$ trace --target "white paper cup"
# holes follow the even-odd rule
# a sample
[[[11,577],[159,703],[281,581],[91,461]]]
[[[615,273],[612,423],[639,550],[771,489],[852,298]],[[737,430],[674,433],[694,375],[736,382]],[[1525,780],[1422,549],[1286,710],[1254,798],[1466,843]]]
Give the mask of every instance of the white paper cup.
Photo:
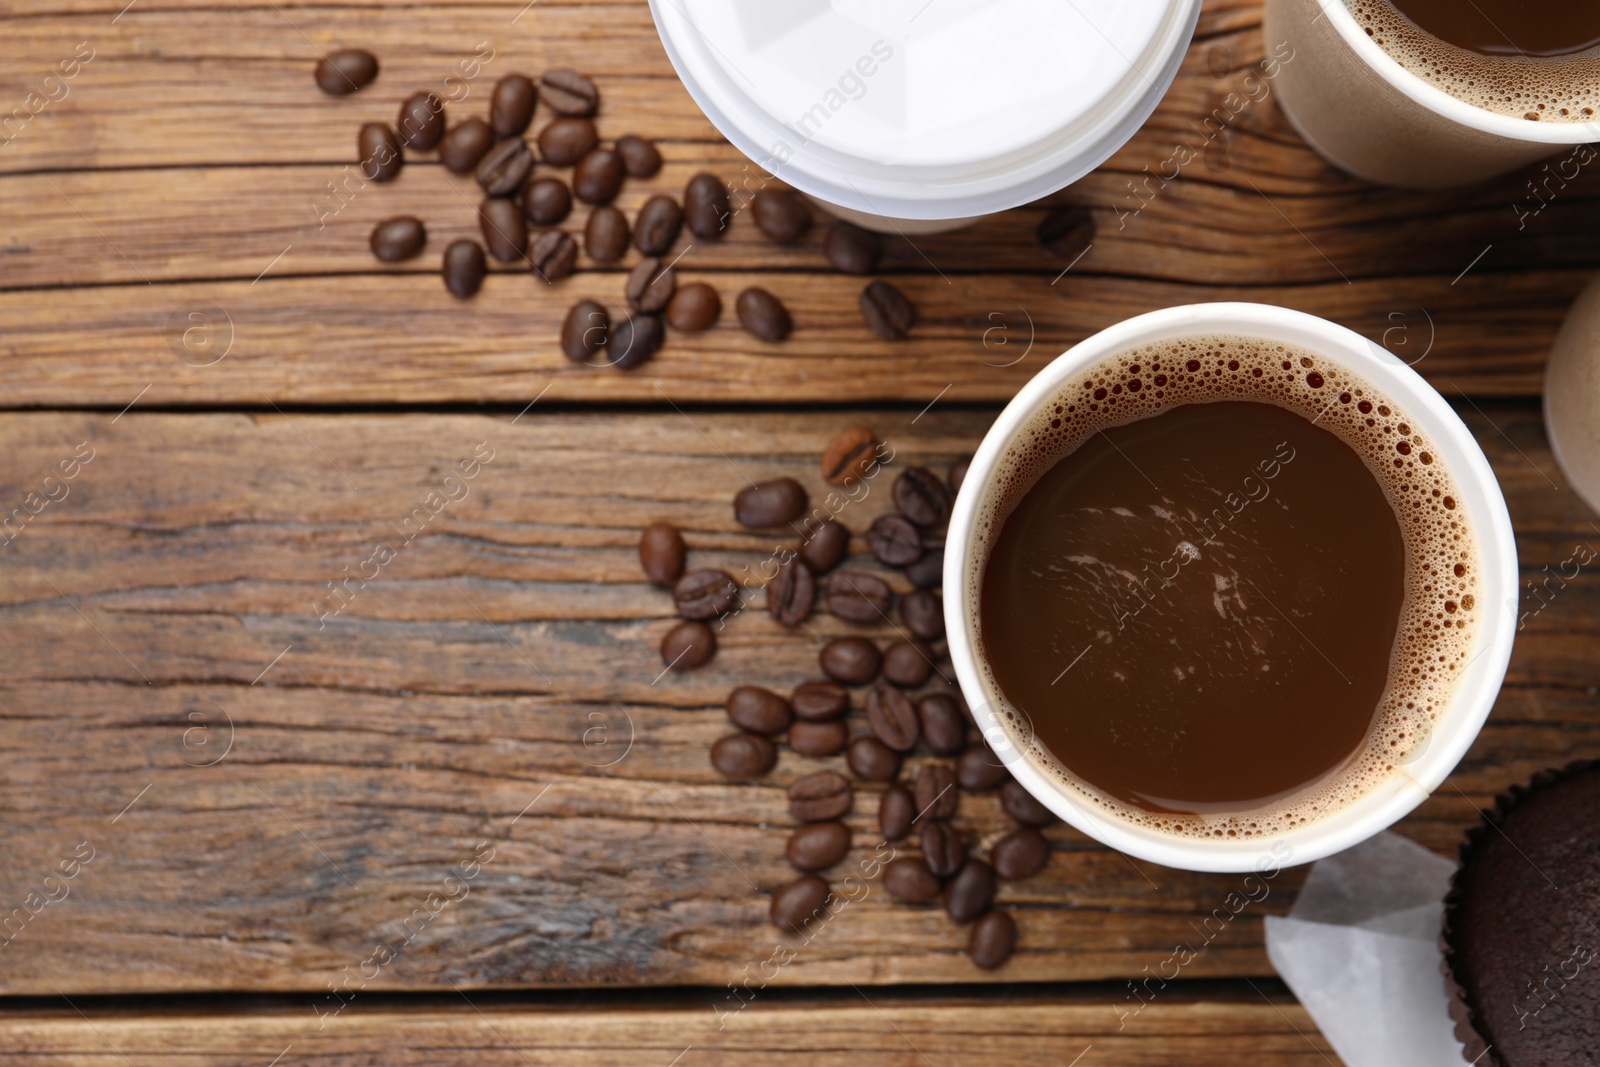
[[[1455,412],[1418,374],[1386,350],[1347,329],[1314,316],[1274,306],[1244,303],[1216,303],[1177,307],[1134,317],[1086,339],[1041,370],[1002,412],[974,455],[955,503],[947,535],[943,582],[949,651],[963,693],[992,749],[1006,761],[1013,776],[1033,795],[1071,825],[1114,849],[1164,866],[1201,871],[1241,872],[1261,869],[1264,861],[1280,866],[1309,862],[1343,850],[1393,825],[1443,782],[1476,737],[1494,702],[1509,660],[1517,620],[1518,580],[1516,548],[1509,516],[1495,476],[1477,443]],[[981,506],[995,490],[1004,455],[1033,415],[1056,399],[1059,388],[1087,368],[1135,347],[1186,337],[1219,335],[1257,338],[1302,348],[1370,383],[1395,402],[1431,445],[1456,483],[1460,509],[1479,552],[1480,623],[1450,703],[1437,716],[1430,735],[1403,767],[1345,806],[1273,837],[1207,839],[1164,833],[1117,816],[1063,787],[1038,765],[1008,717],[996,712],[1006,702],[979,668],[978,607],[969,596],[969,576],[984,563],[975,530]]]

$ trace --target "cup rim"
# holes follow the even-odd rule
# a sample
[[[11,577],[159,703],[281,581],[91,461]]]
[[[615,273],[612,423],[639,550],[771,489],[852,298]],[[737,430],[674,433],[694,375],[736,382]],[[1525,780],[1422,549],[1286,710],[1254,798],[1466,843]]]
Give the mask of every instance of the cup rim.
[[[1142,314],[1102,330],[1059,356],[1031,379],[1001,413],[974,455],[953,508],[947,536],[943,580],[947,640],[959,685],[983,734],[1021,785],[1062,819],[1099,842],[1132,856],[1173,868],[1211,872],[1258,871],[1269,849],[1279,867],[1289,864],[1278,852],[1286,846],[1295,865],[1340,852],[1386,829],[1415,808],[1445,780],[1477,736],[1498,695],[1511,654],[1519,601],[1516,543],[1503,495],[1488,460],[1459,416],[1417,372],[1382,347],[1344,327],[1304,312],[1258,303],[1208,303],[1174,307]],[[1029,418],[1052,398],[1062,383],[1086,367],[1131,348],[1180,337],[1209,334],[1238,335],[1297,345],[1349,368],[1402,403],[1414,422],[1425,427],[1455,480],[1481,556],[1484,621],[1476,632],[1472,653],[1421,757],[1341,808],[1294,829],[1269,836],[1217,840],[1174,837],[1109,818],[1057,786],[1012,744],[1006,723],[993,708],[977,668],[975,606],[969,605],[965,579],[980,498],[1004,451]]]

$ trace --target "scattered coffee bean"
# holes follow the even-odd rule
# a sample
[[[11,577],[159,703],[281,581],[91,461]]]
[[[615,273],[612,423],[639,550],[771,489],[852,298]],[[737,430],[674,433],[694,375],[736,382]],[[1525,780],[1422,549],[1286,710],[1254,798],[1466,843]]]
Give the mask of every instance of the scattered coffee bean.
[[[829,577],[827,589],[827,606],[830,613],[849,621],[866,624],[875,623],[887,618],[894,605],[894,594],[886,582],[874,575],[859,571],[836,571]]]
[[[849,737],[848,729],[842,721],[817,723],[801,721],[791,725],[788,737],[790,748],[799,755],[820,758],[836,754],[844,749]]]
[[[724,707],[729,720],[741,729],[754,733],[770,736],[779,734],[790,728],[793,718],[789,702],[769,690],[754,686],[741,686],[734,689],[726,699]]]
[[[969,938],[968,953],[976,966],[986,970],[994,970],[1006,963],[1014,952],[1016,939],[1016,924],[1010,913],[1001,909],[994,909],[987,912],[975,921]]]
[[[1005,782],[1001,787],[1001,806],[1013,819],[1022,824],[1037,827],[1044,827],[1054,824],[1057,820],[1056,815],[1016,780]]]
[[[759,287],[750,287],[740,293],[736,301],[736,312],[742,326],[750,333],[759,339],[771,342],[783,341],[792,331],[792,321],[786,308],[780,300],[769,292]]]
[[[678,613],[685,619],[707,620],[719,617],[733,608],[740,600],[740,588],[733,578],[722,570],[703,568],[685,574],[673,585],[673,595]]]
[[[936,693],[922,697],[916,704],[923,735],[931,751],[941,756],[954,756],[962,751],[966,743],[967,724],[954,698],[946,694]]]
[[[675,199],[663,194],[657,194],[644,203],[636,216],[634,230],[634,245],[646,256],[662,256],[670,249],[680,233],[683,223],[683,211]]]
[[[705,623],[696,621],[684,621],[675,625],[664,635],[660,648],[663,663],[670,669],[680,672],[697,668],[710,661],[717,649],[716,639],[712,630]]]
[[[905,569],[906,576],[914,585],[923,590],[936,588],[942,585],[944,549],[943,544],[926,548],[924,555]]]
[[[530,182],[524,187],[522,195],[522,208],[529,221],[539,226],[554,226],[566,219],[570,213],[572,202],[570,191],[562,180],[552,177],[544,177]]]
[[[532,270],[547,282],[554,282],[570,276],[576,267],[578,251],[577,242],[570,234],[559,230],[545,230],[534,242],[529,254]]]
[[[361,125],[358,136],[358,148],[359,168],[363,176],[374,182],[388,182],[397,177],[403,163],[400,143],[394,132],[387,124],[371,122]]]
[[[933,899],[939,894],[941,886],[939,879],[932,872],[923,858],[906,856],[893,859],[883,867],[882,883],[885,890],[895,900],[907,903],[925,903]]]
[[[869,692],[866,703],[867,721],[874,735],[888,747],[903,753],[914,747],[920,735],[920,725],[915,707],[907,696],[899,690],[880,684]]]
[[[786,846],[786,854],[791,865],[802,872],[812,872],[824,870],[840,862],[848,852],[851,841],[851,832],[842,822],[833,821],[808,824],[797,829],[790,837]]]
[[[880,831],[885,840],[894,841],[904,838],[910,831],[916,814],[914,800],[910,792],[900,785],[890,785],[883,793],[880,799],[878,817]]]
[[[950,463],[946,477],[952,498],[958,494],[964,481],[972,457],[969,455],[960,457]]]
[[[746,732],[736,732],[720,739],[711,746],[711,764],[720,774],[731,779],[752,779],[764,776],[774,767],[777,759],[777,749],[771,740],[763,736]]]
[[[721,302],[716,290],[706,283],[695,282],[678,289],[669,303],[666,312],[667,323],[674,329],[688,333],[700,332],[714,325],[720,316]]]
[[[414,257],[420,253],[426,243],[426,230],[420,219],[408,216],[401,216],[382,221],[372,230],[369,240],[370,247],[376,258],[383,262],[400,262]]]
[[[959,925],[974,921],[990,909],[995,895],[996,881],[993,868],[983,860],[975,857],[966,860],[960,870],[944,888],[944,899],[945,909],[950,918]]]
[[[626,319],[614,329],[608,342],[610,365],[621,370],[631,370],[650,360],[659,349],[664,341],[665,331],[660,316],[651,314],[637,314]]]
[[[607,264],[617,261],[625,254],[629,243],[629,224],[621,211],[609,205],[604,205],[595,208],[590,214],[585,231],[585,249],[590,258],[598,263]]]
[[[902,620],[913,635],[925,641],[934,641],[943,636],[945,631],[942,603],[937,595],[924,589],[918,589],[901,598],[899,607]]]
[[[478,163],[475,175],[476,179],[485,192],[491,197],[510,197],[522,188],[534,165],[533,153],[519,136],[499,142],[491,147]]]
[[[876,270],[883,253],[882,236],[844,221],[836,221],[831,226],[825,241],[825,254],[831,265],[843,272],[862,275],[869,274]]]
[[[1037,873],[1046,865],[1049,855],[1049,844],[1036,827],[1020,826],[995,843],[991,851],[991,862],[998,875],[1004,879],[1014,881],[1023,880]]]
[[[893,497],[900,510],[910,521],[923,528],[937,528],[947,523],[950,511],[950,497],[944,482],[926,468],[914,467],[904,471],[897,477],[893,486]]]
[[[344,49],[327,54],[316,64],[314,74],[316,83],[321,90],[330,95],[339,96],[353,93],[371,83],[379,72],[379,60],[371,53],[362,49]]]
[[[591,150],[580,159],[574,170],[572,182],[574,192],[578,199],[590,204],[610,203],[620,190],[624,175],[621,159],[613,150],[598,147]]]
[[[864,477],[877,466],[879,442],[872,430],[863,426],[854,426],[841,431],[832,438],[824,450],[822,458],[822,474],[830,484],[841,485]]]
[[[962,789],[973,792],[988,792],[1011,778],[1004,764],[986,745],[980,744],[967,749],[957,760],[957,780]]]
[[[472,117],[458,123],[447,131],[438,147],[439,159],[452,173],[463,174],[474,171],[495,140],[490,126],[480,118]]]
[[[642,531],[638,547],[638,554],[643,572],[652,583],[663,586],[670,586],[682,575],[685,565],[687,548],[679,530],[663,521],[647,525]]]
[[[844,714],[849,708],[849,694],[844,688],[830,681],[815,680],[801,683],[795,687],[791,694],[790,701],[795,715],[802,720],[816,722],[833,720]]]
[[[953,772],[949,765],[941,763],[928,763],[919,770],[914,791],[918,811],[921,818],[937,820],[948,820],[954,817],[958,808],[959,796]]]
[[[871,283],[862,291],[859,303],[863,318],[870,331],[884,340],[904,340],[916,321],[915,307],[897,287],[880,280]]]
[[[767,586],[766,603],[768,614],[781,625],[790,628],[800,625],[811,615],[815,599],[816,586],[814,577],[808,566],[798,558],[789,558],[781,565]]]
[[[511,200],[491,197],[484,200],[480,207],[480,227],[489,255],[502,262],[515,262],[523,259],[527,251],[528,232],[525,219],[519,206]]]
[[[769,911],[769,921],[779,929],[797,934],[807,933],[809,924],[822,924],[828,917],[827,903],[830,893],[826,882],[819,877],[807,874],[779,888],[773,895]]]
[[[469,299],[479,291],[487,270],[486,260],[482,247],[472,240],[459,239],[447,245],[442,257],[442,275],[447,288],[456,298]]]
[[[921,557],[924,551],[920,531],[903,516],[891,513],[878,516],[870,526],[867,535],[868,546],[872,553],[880,562],[897,567],[907,566]]]
[[[901,755],[874,736],[859,736],[850,742],[846,759],[851,771],[865,781],[884,782],[893,782],[899,773],[901,762]]]
[[[676,287],[675,273],[657,257],[647,257],[639,262],[631,271],[625,284],[624,290],[627,301],[634,310],[650,313],[658,313],[668,305]]]
[[[1054,254],[1070,260],[1075,260],[1092,244],[1096,228],[1092,214],[1079,204],[1058,205],[1049,212],[1036,230],[1036,236],[1041,246]]]
[[[573,166],[598,145],[599,138],[595,125],[591,120],[583,118],[558,118],[543,126],[537,137],[541,160],[552,166],[561,167]]]
[[[804,559],[815,574],[823,574],[832,570],[847,554],[850,535],[848,529],[836,521],[828,519],[815,528],[804,541],[799,550],[800,558]]]
[[[884,676],[890,683],[905,688],[914,688],[923,684],[932,672],[932,651],[920,641],[899,640],[890,644],[884,654]]]
[[[539,85],[539,97],[546,105],[559,114],[570,116],[592,116],[598,108],[599,95],[594,83],[588,78],[570,69],[559,69],[543,73]]]
[[[561,344],[564,355],[576,362],[588,362],[607,342],[610,324],[609,317],[603,306],[594,300],[584,299],[574,304],[565,318],[561,334]],[[682,563],[680,558],[678,569],[681,573]]]
[[[522,135],[530,125],[535,109],[537,98],[536,88],[531,80],[523,74],[511,73],[498,80],[493,89],[490,101],[490,125],[498,138],[508,138]]]
[[[770,188],[756,192],[751,204],[753,214],[757,227],[768,237],[780,243],[787,244],[796,241],[804,234],[811,224],[811,213],[808,205],[799,195],[786,189]]]
[[[808,503],[808,496],[804,488],[792,478],[782,477],[744,488],[737,493],[734,499],[734,518],[743,526],[754,529],[772,528],[790,523],[804,511]]]
[[[726,187],[720,179],[708,173],[700,173],[691,178],[685,189],[684,208],[688,227],[695,236],[703,238],[715,238],[722,234],[730,217],[731,205]]]
[[[819,654],[820,666],[830,678],[847,685],[860,686],[871,682],[878,676],[883,659],[876,644],[867,638],[856,636],[850,636],[833,639],[823,646]]]
[[[836,819],[850,812],[853,805],[853,790],[849,780],[835,772],[823,771],[799,779],[790,786],[787,792],[790,812],[800,822],[812,822]]]
[[[946,821],[925,821],[920,832],[920,842],[924,861],[935,876],[941,879],[950,878],[959,872],[966,860],[966,847],[958,830]]]
[[[430,92],[418,92],[409,97],[402,103],[397,120],[396,127],[400,139],[405,146],[422,151],[431,150],[440,142],[445,130],[445,117],[443,104],[436,95]]]
[[[623,161],[627,176],[647,179],[653,177],[661,170],[662,158],[659,151],[654,143],[636,135],[628,134],[618,139],[616,148]]]
[[[947,652],[938,654],[934,661],[934,671],[947,685],[956,686],[958,682],[953,663]]]

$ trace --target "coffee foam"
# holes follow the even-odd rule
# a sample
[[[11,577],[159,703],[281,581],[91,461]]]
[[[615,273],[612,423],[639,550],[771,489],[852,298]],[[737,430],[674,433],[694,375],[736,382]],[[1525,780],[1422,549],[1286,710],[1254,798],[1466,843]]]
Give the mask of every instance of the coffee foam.
[[[1139,420],[1184,404],[1236,400],[1270,403],[1300,415],[1337,435],[1360,455],[1396,513],[1405,546],[1407,586],[1390,661],[1389,678],[1365,741],[1347,763],[1320,780],[1266,807],[1221,816],[1148,812],[1112,798],[1073,775],[1034,735],[1026,714],[1010,705],[983,656],[981,627],[976,644],[978,671],[1009,736],[1034,766],[1100,814],[1149,830],[1195,838],[1245,838],[1277,835],[1297,828],[1350,804],[1421,756],[1470,656],[1476,623],[1480,558],[1458,503],[1460,494],[1434,447],[1396,405],[1371,384],[1308,350],[1240,336],[1197,336],[1140,347],[1104,359],[1064,382],[1019,431],[997,462],[993,479],[978,505],[971,553],[964,576],[967,603],[980,604],[981,581],[989,553],[1013,507],[1044,472],[1102,429]]]
[[[1600,52],[1592,50],[1572,55],[1551,57],[1490,56],[1444,42],[1420,29],[1385,0],[1345,0],[1348,9],[1369,36],[1409,72],[1465,103],[1493,113],[1530,120],[1564,123],[1594,122],[1600,114]]]

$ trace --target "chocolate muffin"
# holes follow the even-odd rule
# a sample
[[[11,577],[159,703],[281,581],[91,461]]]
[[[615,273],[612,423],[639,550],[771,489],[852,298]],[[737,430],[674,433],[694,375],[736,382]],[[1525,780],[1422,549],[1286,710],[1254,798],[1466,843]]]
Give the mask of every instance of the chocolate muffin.
[[[1587,760],[1541,774],[1499,799],[1461,846],[1461,864],[1445,902],[1442,965],[1456,1036],[1464,1045],[1464,1059],[1481,1067],[1543,1067],[1600,1063],[1600,902],[1600,761]]]

